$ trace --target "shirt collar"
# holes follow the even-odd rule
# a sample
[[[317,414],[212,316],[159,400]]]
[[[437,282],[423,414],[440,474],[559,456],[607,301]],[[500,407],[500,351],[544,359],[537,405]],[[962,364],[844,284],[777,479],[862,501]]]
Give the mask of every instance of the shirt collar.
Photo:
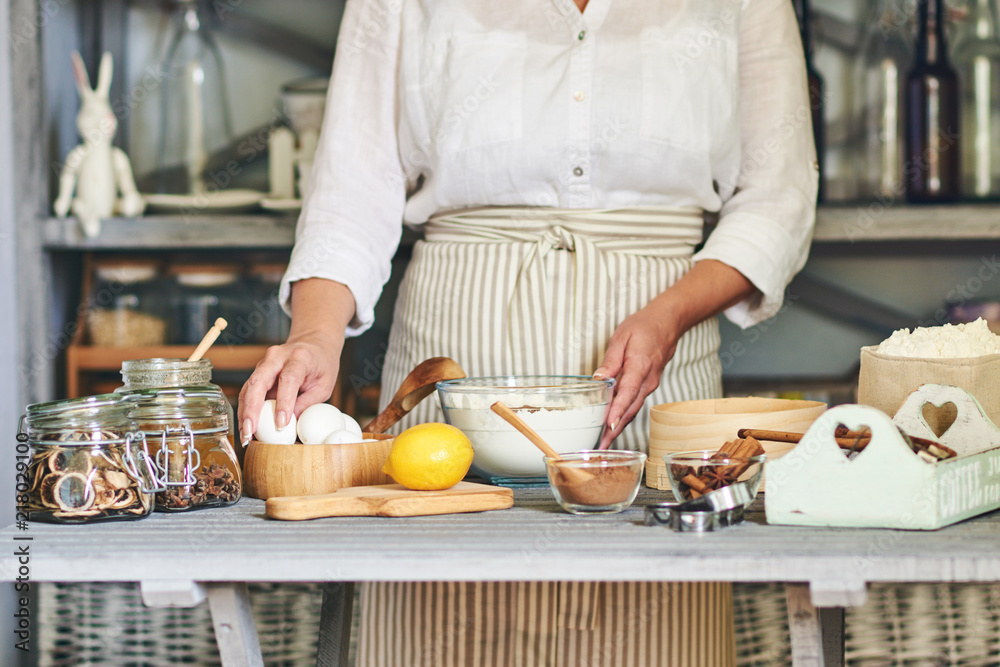
[[[552,0],[558,11],[566,20],[572,30],[587,29],[596,29],[601,25],[606,15],[612,0],[589,0],[584,12],[581,13],[573,0]]]

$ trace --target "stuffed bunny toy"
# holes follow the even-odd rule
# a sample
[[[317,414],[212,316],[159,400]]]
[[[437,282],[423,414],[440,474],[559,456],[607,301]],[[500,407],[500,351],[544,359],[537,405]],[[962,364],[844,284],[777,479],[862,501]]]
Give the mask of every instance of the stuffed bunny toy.
[[[146,204],[136,189],[129,159],[125,153],[111,144],[117,128],[117,120],[110,105],[109,94],[112,78],[112,58],[110,53],[104,53],[101,59],[96,88],[91,90],[89,77],[81,56],[74,50],[72,57],[74,76],[81,100],[80,108],[76,121],[77,128],[83,143],[70,152],[61,171],[59,195],[54,204],[56,216],[65,217],[70,210],[76,215],[87,237],[95,237],[99,233],[101,220],[116,212],[129,217],[141,216]]]

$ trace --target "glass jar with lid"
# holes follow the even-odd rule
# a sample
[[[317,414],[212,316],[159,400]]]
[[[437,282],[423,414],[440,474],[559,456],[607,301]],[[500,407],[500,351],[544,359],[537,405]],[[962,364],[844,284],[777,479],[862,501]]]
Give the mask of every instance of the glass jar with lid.
[[[180,359],[152,358],[122,361],[121,374],[124,385],[114,391],[118,393],[144,389],[179,387],[195,387],[212,389],[216,394],[216,401],[225,412],[227,420],[227,428],[231,442],[235,442],[235,420],[232,406],[221,388],[212,382],[212,363],[208,358],[191,361]]]
[[[186,387],[127,390],[122,393],[134,406],[130,414],[145,437],[155,470],[166,489],[155,494],[155,510],[160,511],[179,511],[231,505],[240,499],[242,491],[242,476],[235,452],[229,438],[229,421],[224,407],[220,402],[217,387]]]
[[[172,339],[175,344],[188,345],[197,345],[219,317],[223,317],[231,324],[245,319],[249,310],[250,293],[239,266],[226,264],[196,265],[183,264],[172,266],[169,271],[174,281],[172,292]],[[234,345],[245,343],[228,327],[220,335],[217,344]]]
[[[30,520],[63,523],[83,523],[144,518],[153,510],[153,493],[163,488],[156,476],[151,457],[141,433],[129,416],[132,405],[119,395],[106,394],[30,405],[21,419],[18,440],[27,444],[30,457],[25,473],[28,492],[18,501]]]
[[[165,344],[167,340],[167,304],[163,294],[163,284],[157,263],[152,261],[136,260],[108,260],[97,262],[94,272],[95,282],[89,298],[87,322],[91,343],[97,346],[136,346]]]

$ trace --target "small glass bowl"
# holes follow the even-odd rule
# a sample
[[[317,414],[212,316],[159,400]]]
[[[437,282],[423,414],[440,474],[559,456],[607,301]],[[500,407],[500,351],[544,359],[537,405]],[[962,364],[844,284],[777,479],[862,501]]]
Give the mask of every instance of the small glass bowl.
[[[637,494],[640,484],[646,455],[640,452],[615,450],[601,451],[584,451],[563,453],[559,459],[544,457],[551,489],[555,498],[562,508],[571,514],[601,514],[621,512],[631,505]],[[582,480],[572,471],[581,471],[587,476]]]
[[[679,452],[668,454],[663,457],[666,465],[666,474],[672,490],[678,502],[690,500],[696,497],[691,486],[681,480],[690,474],[702,478],[708,477],[708,490],[720,489],[736,481],[745,483],[751,495],[751,500],[755,498],[761,484],[766,453],[750,457],[732,457],[713,459],[717,452],[712,450],[697,450],[699,451]]]

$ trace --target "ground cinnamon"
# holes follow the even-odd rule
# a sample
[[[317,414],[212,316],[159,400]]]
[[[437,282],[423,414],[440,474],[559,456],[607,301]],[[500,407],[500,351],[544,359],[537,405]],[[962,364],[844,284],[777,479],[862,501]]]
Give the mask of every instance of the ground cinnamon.
[[[553,485],[564,502],[575,505],[604,506],[627,502],[637,486],[641,470],[635,470],[632,466],[612,465],[607,467],[587,467],[588,472],[592,473],[592,477],[582,482],[565,475],[561,469],[557,469],[552,479]]]

